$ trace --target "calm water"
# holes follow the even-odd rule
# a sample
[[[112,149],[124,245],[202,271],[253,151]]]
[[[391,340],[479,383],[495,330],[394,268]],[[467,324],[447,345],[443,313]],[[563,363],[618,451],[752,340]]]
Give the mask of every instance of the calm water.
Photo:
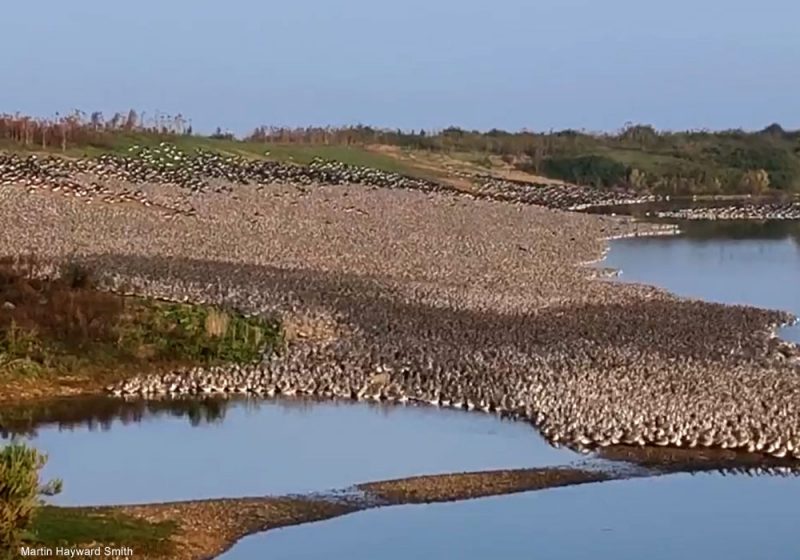
[[[67,410],[51,411],[46,422],[28,420],[26,434],[51,457],[44,475],[64,478],[66,490],[56,501],[63,504],[137,503],[228,496],[280,494],[342,488],[364,481],[446,472],[566,464],[578,459],[572,452],[550,448],[527,424],[504,422],[492,416],[428,408],[289,400],[267,401],[212,401],[205,405],[124,405],[105,398],[99,405],[70,404]],[[800,524],[800,479],[709,475],[678,475],[589,485],[443,505],[394,507],[364,512],[329,521],[270,532],[244,539],[222,558],[229,560],[260,558],[291,559],[332,558],[368,559],[533,557],[552,559],[756,559],[794,560],[800,557],[797,529]],[[687,223],[682,236],[615,241],[604,265],[623,270],[621,280],[659,285],[677,294],[726,303],[741,303],[800,312],[800,224]],[[783,336],[800,342],[800,326],[784,330]],[[14,424],[0,413],[0,425],[11,432]]]
[[[570,451],[551,448],[527,423],[502,421],[491,415],[419,407],[326,402],[316,403],[294,400],[231,401],[211,409],[148,409],[135,408],[117,412],[105,410],[103,421],[75,422],[68,427],[51,424],[40,426],[31,438],[36,447],[51,455],[43,476],[63,478],[66,487],[55,503],[72,505],[157,502],[217,497],[253,496],[330,490],[368,481],[435,473],[566,464],[580,457]]]
[[[787,310],[800,316],[800,223],[794,222],[761,224],[719,223],[681,223],[684,234],[677,237],[634,238],[614,241],[610,253],[602,265],[623,270],[619,280],[657,285],[679,295],[724,303],[747,304],[762,307]],[[781,336],[800,343],[800,325],[782,330]]]
[[[279,530],[246,538],[222,558],[229,560],[260,558],[303,560],[321,558],[369,559],[512,558],[631,560],[719,559],[734,560],[797,560],[800,556],[797,528],[800,524],[800,480],[793,478],[726,476],[706,474],[619,481],[442,505],[408,506],[368,511],[324,522]],[[739,303],[787,310],[800,314],[800,224],[687,223],[682,236],[616,240],[604,265],[624,270],[620,280],[654,284],[681,295],[725,303]],[[782,335],[800,342],[800,327],[785,329]]]
[[[277,560],[308,560],[322,558],[346,558],[350,560],[389,560],[458,558],[468,560],[495,558],[538,558],[550,560],[583,560],[590,558],[605,560],[762,560],[798,560],[800,551],[796,528],[800,527],[800,485],[796,479],[677,475],[660,478],[619,481],[448,504],[398,507],[367,511],[323,522],[282,529],[244,539],[221,559],[228,560],[272,559]]]

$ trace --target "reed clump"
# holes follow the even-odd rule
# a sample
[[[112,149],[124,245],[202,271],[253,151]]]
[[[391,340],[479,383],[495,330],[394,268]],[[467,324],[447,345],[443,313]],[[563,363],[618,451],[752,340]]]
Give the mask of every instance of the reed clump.
[[[54,278],[43,274],[41,266],[32,260],[0,259],[0,380],[48,377],[87,377],[101,380],[107,375],[123,375],[128,371],[184,365],[209,365],[217,363],[242,363],[257,360],[268,347],[279,342],[281,330],[277,322],[248,317],[212,306],[158,301],[145,298],[124,296],[102,290],[94,284],[94,273],[75,261],[61,266]]]

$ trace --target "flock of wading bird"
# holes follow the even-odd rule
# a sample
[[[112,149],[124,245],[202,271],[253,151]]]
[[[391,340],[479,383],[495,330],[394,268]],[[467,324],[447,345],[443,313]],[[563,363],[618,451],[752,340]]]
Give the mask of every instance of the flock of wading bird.
[[[90,202],[97,200],[108,203],[137,201],[147,205],[156,205],[140,187],[144,185],[175,186],[192,193],[215,192],[230,192],[232,184],[248,184],[263,185],[279,183],[306,186],[317,184],[334,185],[355,184],[381,188],[402,188],[431,192],[451,190],[450,186],[442,182],[333,161],[314,159],[308,166],[233,155],[228,156],[200,148],[188,153],[171,144],[163,143],[156,147],[131,147],[128,154],[105,154],[95,158],[69,159],[51,155],[46,156],[9,154],[0,154],[0,186],[24,186],[30,190],[47,189]],[[499,179],[484,175],[475,175],[473,196],[515,202],[526,203],[567,210],[579,210],[599,206],[628,204],[651,201],[654,197],[634,194],[626,190],[607,191],[571,185],[536,184]],[[166,206],[165,210],[192,214],[191,210]]]
[[[687,220],[800,220],[800,202],[764,203],[743,202],[736,204],[688,208],[656,212],[654,216],[662,219]]]
[[[69,227],[90,233],[100,227],[107,235],[95,240],[94,268],[104,274],[107,287],[124,293],[217,304],[255,315],[278,315],[291,333],[284,348],[267,352],[258,364],[173,371],[142,376],[107,388],[116,395],[162,396],[215,394],[290,395],[418,403],[490,412],[533,422],[552,443],[584,450],[617,444],[732,449],[800,459],[800,351],[770,334],[775,326],[793,319],[785,313],[681,300],[652,289],[605,285],[576,270],[577,258],[599,253],[598,238],[627,230],[610,219],[541,210],[530,203],[557,209],[631,201],[627,192],[610,196],[585,187],[543,188],[544,197],[529,194],[539,188],[497,179],[479,181],[476,194],[456,193],[441,183],[332,162],[316,161],[307,166],[244,159],[203,152],[189,155],[167,145],[136,150],[133,155],[81,160],[4,156],[0,161],[0,184],[36,191],[55,188],[79,198],[116,203],[104,189],[124,189],[134,194],[124,200],[154,206],[148,186],[180,192],[187,205],[207,199],[194,220],[165,221],[153,238],[133,237],[117,225],[101,226],[103,211],[73,213]],[[59,237],[35,223],[26,235],[59,241]],[[242,227],[243,208],[261,213],[257,223]],[[337,213],[335,206],[345,200],[359,215]],[[232,213],[229,199],[245,201]],[[234,186],[256,185],[248,195]]]
[[[139,187],[145,184],[180,187],[192,192],[229,192],[231,184],[265,184],[280,183],[309,186],[315,184],[356,184],[388,188],[407,188],[431,192],[451,189],[447,183],[315,158],[308,166],[233,155],[227,156],[198,147],[190,154],[167,142],[154,147],[131,146],[128,154],[104,154],[98,157],[71,159],[54,156],[0,154],[0,186],[20,185],[32,190],[45,188],[90,202],[97,200],[108,203],[139,202],[149,206],[155,205]],[[474,174],[472,195],[476,197],[539,205],[555,209],[578,211],[599,207],[631,205],[656,201],[655,196],[624,189],[601,189],[556,183],[534,183],[500,178],[485,174]],[[778,203],[745,203],[681,209],[657,212],[655,217],[688,220],[800,220],[800,201]],[[192,215],[192,208],[160,204],[169,215],[177,213]]]

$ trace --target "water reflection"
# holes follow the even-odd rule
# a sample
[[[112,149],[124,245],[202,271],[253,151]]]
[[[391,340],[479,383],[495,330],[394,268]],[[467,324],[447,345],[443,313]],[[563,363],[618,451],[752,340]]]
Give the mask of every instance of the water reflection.
[[[717,221],[700,221],[678,222],[687,237],[696,240],[706,239],[711,240],[727,239],[742,240],[757,240],[761,239],[774,240],[788,239],[800,247],[800,222],[784,221],[729,221],[719,220]]]
[[[38,427],[55,425],[61,430],[70,430],[80,428],[90,431],[109,431],[116,422],[122,425],[135,424],[157,416],[170,416],[176,418],[186,418],[191,426],[196,427],[206,424],[218,423],[224,419],[229,403],[228,399],[215,398],[201,399],[171,399],[146,401],[139,399],[122,400],[103,397],[89,397],[75,399],[67,398],[50,400],[22,406],[7,406],[0,408],[0,435],[4,440],[16,436],[36,437]],[[248,406],[247,402],[243,401],[243,406]]]
[[[551,448],[528,423],[504,421],[489,415],[423,407],[335,402],[318,403],[300,399],[257,400],[253,399],[192,401],[123,402],[116,399],[70,400],[50,404],[33,411],[0,411],[5,432],[25,433],[32,443],[51,456],[43,476],[63,478],[66,488],[56,503],[75,505],[82,504],[138,503],[320,491],[342,488],[368,481],[439,473],[566,464],[579,457],[573,452]]]
[[[664,223],[678,223],[696,239],[706,238],[749,239],[790,239],[800,247],[800,221],[784,220],[695,220],[682,222],[678,220],[668,219],[660,219],[655,217],[658,212],[679,210],[689,208],[705,208],[727,206],[733,204],[725,201],[694,202],[690,201],[664,201],[652,203],[603,207],[588,209],[587,213],[625,215],[642,220]]]
[[[724,477],[717,475],[677,475],[659,478],[618,481],[448,504],[399,507],[367,511],[324,522],[288,528],[246,538],[220,558],[227,560],[262,558],[301,560],[324,557],[357,560],[379,558],[387,560],[458,558],[466,560],[489,558],[545,558],[549,560],[582,560],[588,558],[621,560],[699,558],[794,560],[800,556],[796,532],[800,522],[800,487],[795,479],[760,477]]]
[[[323,557],[359,559],[456,558],[534,557],[561,560],[592,558],[620,560],[694,558],[708,558],[793,560],[800,557],[795,531],[800,523],[800,485],[796,478],[681,474],[656,478],[634,479],[449,504],[400,507],[362,512],[326,522],[284,529],[244,539],[221,558],[231,560],[262,557],[300,560]],[[788,310],[800,315],[800,223],[694,222],[683,224],[685,235],[674,238],[643,238],[615,241],[607,261],[602,264],[624,270],[623,280],[662,286],[680,295],[725,303],[741,303]],[[787,329],[784,335],[800,341],[800,328]]]

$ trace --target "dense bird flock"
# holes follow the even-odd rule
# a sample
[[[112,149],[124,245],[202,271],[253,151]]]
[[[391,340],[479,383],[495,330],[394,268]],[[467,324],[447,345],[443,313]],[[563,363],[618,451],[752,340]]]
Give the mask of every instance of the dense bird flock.
[[[321,161],[303,168],[306,179],[231,174],[230,157],[194,155],[190,167],[201,166],[202,172],[172,172],[169,158],[145,150],[146,165],[108,157],[104,168],[120,182],[170,180],[159,189],[191,192],[193,215],[176,214],[173,220],[140,205],[86,205],[77,198],[52,196],[43,185],[31,192],[13,187],[34,185],[8,171],[25,158],[7,159],[0,169],[9,188],[0,191],[1,254],[27,254],[33,246],[42,258],[62,259],[67,254],[86,261],[112,290],[175,300],[214,303],[257,315],[281,317],[286,335],[286,347],[248,366],[182,370],[146,375],[109,388],[114,394],[151,396],[238,393],[414,402],[498,413],[532,422],[554,443],[585,449],[616,444],[738,449],[784,457],[800,457],[800,351],[772,336],[775,326],[792,319],[786,313],[676,299],[658,289],[604,283],[579,264],[598,259],[604,249],[603,238],[652,232],[651,227],[625,219],[563,212],[528,204],[510,204],[506,197],[460,195],[395,175]],[[234,164],[235,169],[296,169],[281,163]],[[61,165],[50,159],[35,163],[58,176]],[[167,175],[139,175],[154,167]]]
[[[167,215],[193,215],[195,211],[184,203],[173,204],[152,200],[142,185],[178,187],[183,194],[213,192],[230,192],[232,185],[265,185],[277,183],[305,186],[354,184],[380,188],[401,188],[430,192],[454,190],[447,183],[315,158],[308,166],[235,156],[227,156],[200,148],[189,154],[166,142],[155,147],[132,147],[126,155],[104,154],[96,158],[73,159],[51,156],[0,154],[0,186],[20,185],[32,190],[44,188],[81,199],[88,203],[98,200],[108,203],[135,202],[162,208]],[[642,194],[626,188],[604,189],[555,183],[544,184],[505,179],[483,174],[468,176],[475,185],[469,195],[479,198],[538,205],[553,209],[579,211],[593,208],[630,205],[656,201],[655,195]],[[750,203],[718,207],[693,208],[658,212],[658,218],[715,220],[722,219],[800,219],[800,203],[764,204]]]
[[[141,186],[151,185],[175,189],[183,195],[207,193],[230,193],[233,185],[262,185],[278,183],[306,186],[314,184],[356,184],[390,188],[409,188],[427,191],[438,190],[440,186],[432,182],[367,168],[320,160],[316,160],[307,166],[221,155],[215,152],[199,149],[189,154],[170,144],[164,143],[157,147],[132,147],[127,155],[105,154],[95,158],[72,159],[55,156],[0,154],[0,186],[24,186],[31,192],[41,188],[81,199],[88,203],[98,200],[105,203],[126,202],[139,202],[147,206],[161,207],[169,216],[178,213],[193,215],[194,210],[183,205],[172,205],[155,202]]]
[[[788,202],[784,203],[762,203],[758,204],[750,203],[720,206],[695,207],[657,212],[656,217],[664,219],[693,220],[800,220],[800,202]]]
[[[637,193],[627,189],[604,189],[561,184],[557,183],[547,184],[537,184],[533,189],[531,183],[502,179],[490,176],[478,176],[479,184],[476,194],[483,197],[512,202],[521,202],[559,209],[566,210],[578,211],[596,207],[625,205],[652,202],[656,200],[654,195]]]
[[[190,154],[167,142],[156,147],[132,147],[127,155],[105,154],[95,158],[70,159],[54,156],[0,154],[0,186],[20,185],[32,190],[45,188],[91,202],[97,199],[106,203],[138,201],[146,205],[161,206],[166,212],[193,213],[182,206],[154,203],[139,186],[151,184],[179,188],[185,193],[230,192],[232,185],[265,185],[277,183],[307,186],[317,184],[334,185],[355,184],[381,188],[401,188],[430,192],[452,190],[446,183],[315,158],[308,166],[235,156],[227,156],[199,148]],[[625,190],[614,191],[569,185],[551,185],[527,183],[476,175],[474,197],[533,204],[559,209],[578,210],[599,206],[651,201],[651,196],[638,196]]]

